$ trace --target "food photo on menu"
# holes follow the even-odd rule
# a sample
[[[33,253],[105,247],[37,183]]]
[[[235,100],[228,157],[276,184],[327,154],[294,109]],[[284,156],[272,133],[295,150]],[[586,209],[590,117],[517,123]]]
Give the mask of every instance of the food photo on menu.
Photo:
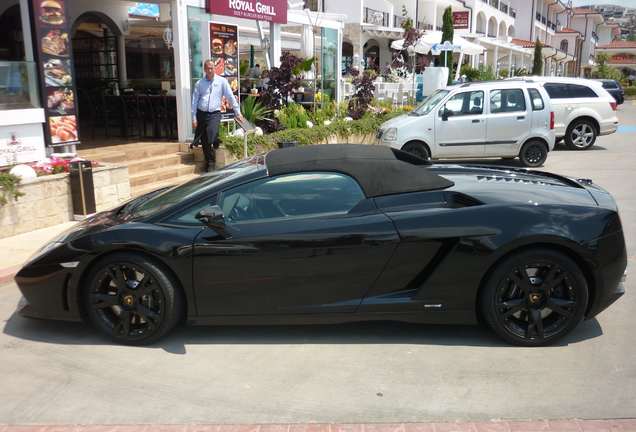
[[[223,76],[224,74],[225,67],[225,63],[223,58],[217,58],[212,62],[214,62],[213,66],[214,70],[215,75]]]
[[[76,119],[75,115],[66,115],[68,116],[50,117],[49,120],[49,126],[52,143],[54,144],[77,141],[78,137]]]
[[[212,52],[215,56],[222,55],[223,53],[223,40],[219,38],[213,38],[212,43]]]
[[[229,77],[235,76],[237,73],[237,68],[235,63],[235,59],[231,58],[225,58],[225,71],[224,76]]]
[[[72,114],[75,108],[74,93],[71,88],[47,88],[47,108],[50,113],[57,114]]]
[[[42,0],[40,4],[40,21],[46,24],[51,25],[59,25],[64,24],[65,20],[64,13],[63,0]]]
[[[237,41],[235,40],[229,40],[225,42],[225,45],[224,52],[226,56],[235,56],[237,49]]]
[[[54,56],[61,57],[68,57],[68,44],[69,40],[68,33],[60,30],[55,29],[49,31],[42,39],[41,49],[42,53]]]
[[[46,86],[51,86],[55,87],[72,85],[72,81],[70,60],[54,59],[48,59],[44,64],[44,68],[45,82]]]

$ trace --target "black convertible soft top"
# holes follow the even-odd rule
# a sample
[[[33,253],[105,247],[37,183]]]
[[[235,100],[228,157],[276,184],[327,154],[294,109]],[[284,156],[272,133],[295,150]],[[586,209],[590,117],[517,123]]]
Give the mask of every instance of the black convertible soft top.
[[[453,182],[432,172],[427,168],[430,163],[408,153],[380,145],[324,144],[288,148],[273,150],[266,155],[265,163],[270,176],[306,171],[334,171],[349,175],[356,179],[364,191],[367,197],[373,197],[408,192],[433,190],[446,188],[452,186]]]

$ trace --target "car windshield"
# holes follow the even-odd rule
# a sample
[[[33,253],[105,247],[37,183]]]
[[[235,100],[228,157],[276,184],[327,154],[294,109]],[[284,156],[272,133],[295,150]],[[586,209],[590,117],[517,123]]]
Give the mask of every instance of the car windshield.
[[[159,193],[151,194],[148,199],[143,199],[139,202],[131,202],[129,208],[122,209],[126,216],[133,218],[149,216],[156,213],[199,193],[203,190],[211,188],[231,178],[245,174],[250,171],[253,171],[264,164],[264,156],[257,156],[252,158],[235,163],[215,172],[198,177],[179,185],[164,190]]]
[[[414,115],[421,116],[426,115],[432,111],[435,107],[449,92],[448,90],[438,90],[424,100],[411,114]]]

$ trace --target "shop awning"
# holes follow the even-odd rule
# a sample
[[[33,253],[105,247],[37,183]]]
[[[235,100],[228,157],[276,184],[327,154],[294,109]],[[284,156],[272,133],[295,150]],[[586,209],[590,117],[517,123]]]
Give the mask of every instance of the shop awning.
[[[441,43],[442,32],[438,31],[428,31],[418,40],[414,46],[416,52],[422,54],[428,54],[430,51],[432,46],[437,43]],[[455,34],[452,42],[454,46],[459,47],[453,52],[462,53],[468,55],[478,55],[483,53],[484,47],[469,41]],[[401,50],[403,49],[404,39],[394,41],[391,45],[391,49]]]
[[[533,53],[532,49],[513,43],[494,38],[488,37],[481,37],[479,40],[481,44],[501,48],[499,49],[510,50],[515,53],[520,54],[532,55]]]

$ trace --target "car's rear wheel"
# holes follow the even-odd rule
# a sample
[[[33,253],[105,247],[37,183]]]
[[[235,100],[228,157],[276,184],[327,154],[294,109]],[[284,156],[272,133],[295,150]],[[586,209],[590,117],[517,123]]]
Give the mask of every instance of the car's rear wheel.
[[[588,149],[594,145],[597,135],[595,126],[588,120],[583,119],[581,120],[577,120],[570,125],[566,133],[565,140],[568,147],[574,150],[584,150]]]
[[[586,280],[577,264],[564,254],[548,249],[532,249],[510,256],[497,266],[483,287],[480,294],[480,307],[483,318],[498,336],[510,343],[523,346],[538,346],[550,344],[569,333],[582,320],[588,300],[588,289]]]
[[[430,154],[428,150],[425,145],[420,142],[409,142],[403,146],[402,150],[418,157],[425,160],[430,160]]]
[[[548,152],[546,144],[540,141],[536,140],[532,140],[525,143],[522,147],[519,154],[519,158],[522,164],[527,167],[538,167],[542,166],[547,158]]]
[[[88,282],[83,297],[85,312],[92,324],[102,333],[120,343],[132,345],[143,345],[155,342],[173,328],[180,320],[182,313],[182,301],[181,294],[173,280],[154,262],[140,255],[124,253],[110,256],[98,263],[87,278]]]

